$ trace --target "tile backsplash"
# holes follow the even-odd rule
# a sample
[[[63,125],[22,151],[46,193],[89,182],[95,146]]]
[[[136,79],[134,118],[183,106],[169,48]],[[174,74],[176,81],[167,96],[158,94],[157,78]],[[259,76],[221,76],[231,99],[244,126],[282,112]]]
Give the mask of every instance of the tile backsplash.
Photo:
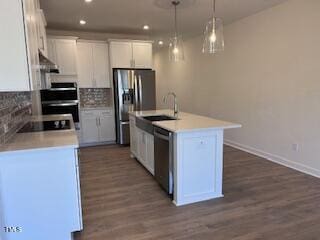
[[[31,114],[31,93],[27,92],[5,92],[0,94],[0,146],[10,140],[10,138],[14,136],[19,129],[27,122]]]
[[[109,107],[110,107],[112,103],[112,98],[111,89],[107,88],[80,88],[80,106],[84,108]]]

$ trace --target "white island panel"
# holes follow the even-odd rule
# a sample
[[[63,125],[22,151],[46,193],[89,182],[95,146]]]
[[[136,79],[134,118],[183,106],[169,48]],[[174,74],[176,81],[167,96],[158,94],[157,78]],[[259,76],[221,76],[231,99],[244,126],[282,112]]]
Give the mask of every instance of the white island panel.
[[[79,172],[78,165],[77,150],[72,148],[66,149],[61,149],[28,151],[27,153],[20,151],[14,153],[2,154],[0,160],[0,195],[1,231],[8,227],[18,227],[21,231],[6,233],[2,231],[2,239],[7,240],[25,240],[29,239],[36,240],[72,240],[72,232],[82,230],[82,219],[79,180]]]
[[[223,152],[223,130],[210,130],[206,131],[190,132],[179,133],[175,134],[174,179],[175,179],[174,194],[174,203],[178,206],[187,204],[211,199],[221,197],[223,196],[222,191]]]

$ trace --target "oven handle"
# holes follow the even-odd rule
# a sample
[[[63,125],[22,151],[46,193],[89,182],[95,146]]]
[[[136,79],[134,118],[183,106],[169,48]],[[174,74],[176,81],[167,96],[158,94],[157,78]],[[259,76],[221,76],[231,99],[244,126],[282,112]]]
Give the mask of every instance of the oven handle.
[[[48,104],[43,104],[46,106],[76,106],[79,104],[77,103],[52,103]]]

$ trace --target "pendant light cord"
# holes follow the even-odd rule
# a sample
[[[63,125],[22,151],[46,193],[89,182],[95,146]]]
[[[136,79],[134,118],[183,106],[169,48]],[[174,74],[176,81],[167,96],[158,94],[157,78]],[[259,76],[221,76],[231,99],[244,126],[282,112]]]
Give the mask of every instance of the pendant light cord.
[[[177,7],[175,4],[175,35],[177,38]]]
[[[179,1],[172,1],[172,3],[174,6],[174,18],[175,26],[174,24],[175,30],[175,37],[177,37],[178,28],[177,25],[177,5],[181,4],[180,3]]]
[[[212,0],[212,4],[213,14],[213,19],[215,17],[216,9],[216,0]]]

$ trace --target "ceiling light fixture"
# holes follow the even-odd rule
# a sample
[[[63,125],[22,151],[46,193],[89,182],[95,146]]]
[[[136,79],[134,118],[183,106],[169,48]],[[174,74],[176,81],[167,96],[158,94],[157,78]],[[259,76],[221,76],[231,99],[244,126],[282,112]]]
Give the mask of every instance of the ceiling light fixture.
[[[219,51],[223,51],[224,49],[223,23],[221,19],[216,17],[216,0],[212,0],[212,17],[208,23],[206,24],[205,33],[204,31],[203,53],[206,53],[213,54]]]
[[[172,1],[172,5],[174,6],[174,24],[175,32],[174,37],[170,39],[169,50],[169,58],[170,60],[176,62],[185,60],[184,59],[184,55],[183,42],[181,36],[178,36],[177,17],[177,7],[180,3],[180,1]]]
[[[143,28],[145,30],[149,30],[151,28],[147,25],[144,25]]]
[[[86,21],[85,20],[81,20],[79,21],[80,25],[85,25],[86,23]]]
[[[163,45],[165,43],[161,40],[159,40],[158,43],[159,45]]]
[[[93,1],[91,0],[85,0],[86,3],[91,3]]]

